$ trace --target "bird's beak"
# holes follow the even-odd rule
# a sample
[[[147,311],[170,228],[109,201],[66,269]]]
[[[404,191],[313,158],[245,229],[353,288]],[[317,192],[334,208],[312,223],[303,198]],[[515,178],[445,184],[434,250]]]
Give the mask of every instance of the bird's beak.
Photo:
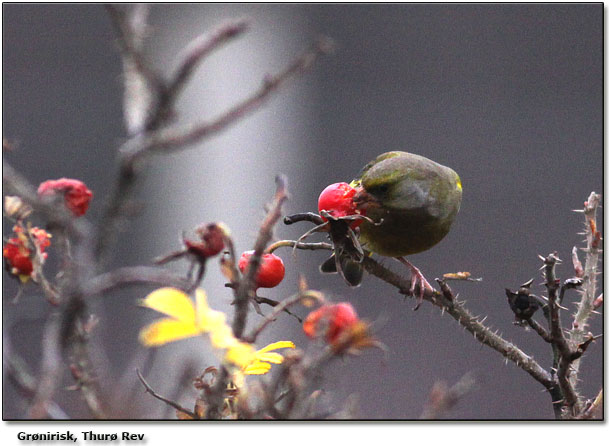
[[[356,188],[356,193],[353,197],[353,202],[358,210],[366,210],[370,208],[379,208],[381,205],[379,201],[373,196],[366,191],[363,187],[360,186]]]

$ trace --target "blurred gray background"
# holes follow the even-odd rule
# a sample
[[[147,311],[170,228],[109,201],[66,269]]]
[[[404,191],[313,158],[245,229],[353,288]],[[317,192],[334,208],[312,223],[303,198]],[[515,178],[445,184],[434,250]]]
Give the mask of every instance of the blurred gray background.
[[[194,37],[231,18],[251,18],[251,31],[215,53],[200,67],[178,105],[180,123],[216,116],[258,88],[265,74],[278,72],[320,35],[332,37],[338,45],[336,54],[322,58],[311,71],[290,84],[254,115],[187,152],[152,159],[138,189],[143,211],[123,235],[114,256],[113,266],[143,264],[178,247],[180,233],[206,221],[224,221],[231,227],[239,252],[251,248],[277,173],[288,175],[291,195],[285,212],[315,211],[318,193],[329,183],[350,180],[367,161],[388,150],[412,151],[454,168],[461,175],[464,191],[462,209],[448,237],[433,249],[410,258],[430,280],[446,272],[469,271],[481,282],[453,284],[474,314],[488,315],[486,322],[549,368],[551,350],[538,336],[515,325],[503,291],[535,277],[534,293],[543,293],[537,255],[557,251],[565,263],[558,268],[558,277],[571,277],[570,251],[581,244],[582,215],[574,213],[592,191],[603,192],[603,4],[406,4],[392,5],[184,4],[152,6],[147,53],[159,69],[169,73],[178,51]],[[100,5],[3,5],[3,136],[17,143],[15,152],[2,155],[34,183],[63,176],[82,178],[96,194],[88,217],[97,220],[114,176],[115,151],[123,139],[121,64],[109,18]],[[293,258],[288,250],[280,251],[288,272],[281,286],[260,293],[278,300],[295,292],[298,271],[305,274],[311,287],[352,303],[362,317],[379,323],[378,336],[389,352],[371,351],[330,364],[323,387],[337,410],[354,393],[359,401],[358,417],[413,419],[420,415],[435,381],[453,383],[469,370],[477,374],[480,384],[449,415],[458,419],[552,419],[551,399],[531,377],[473,339],[451,319],[425,303],[418,312],[393,289],[371,276],[358,289],[348,289],[337,276],[321,276],[316,269],[326,253],[302,251]],[[135,306],[150,289],[144,287],[115,293],[90,304],[100,320],[94,347],[102,388],[119,408],[113,415],[123,418],[174,416],[161,403],[144,394],[133,369],[143,366],[152,387],[190,407],[195,394],[187,379],[217,361],[200,338],[167,345],[151,356],[137,342],[138,329],[158,316]],[[38,372],[41,334],[48,307],[32,287],[16,307],[8,303],[18,288],[3,272],[3,350],[23,355],[34,374]],[[602,387],[603,341],[591,345],[583,363],[581,391],[590,398]],[[259,341],[258,345],[289,338],[302,348],[312,348],[295,319],[285,315]],[[203,283],[213,307],[230,312],[231,295],[214,261]],[[3,378],[3,418],[21,418],[26,407],[9,380]],[[56,400],[71,417],[89,417],[78,393],[61,390]],[[311,226],[305,224],[288,227],[279,224],[276,233],[278,238],[296,238]],[[592,332],[601,333],[602,317],[594,318]],[[185,262],[170,267],[186,272]],[[402,272],[396,261],[384,263]],[[565,299],[572,310],[574,294]],[[66,374],[63,387],[73,383]]]

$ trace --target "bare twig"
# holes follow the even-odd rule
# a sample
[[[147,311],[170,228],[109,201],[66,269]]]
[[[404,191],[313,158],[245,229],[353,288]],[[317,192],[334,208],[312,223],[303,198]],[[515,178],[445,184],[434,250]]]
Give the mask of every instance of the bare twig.
[[[6,375],[15,385],[19,392],[29,399],[33,398],[36,393],[36,378],[30,374],[25,363],[22,358],[14,354],[3,353],[3,364]],[[48,401],[46,405],[47,413],[45,416],[51,419],[58,419],[65,420],[70,417],[53,401]]]
[[[284,217],[284,224],[289,225],[299,222],[304,221],[308,221],[316,225],[320,225],[324,223],[324,221],[320,215],[310,212],[305,213],[299,213]]]
[[[183,407],[177,403],[166,398],[160,395],[155,391],[151,387],[146,381],[143,377],[139,370],[136,367],[136,372],[139,379],[145,387],[146,392],[150,394],[154,397],[167,404],[175,409],[188,415],[194,419],[198,418],[195,413]]]
[[[257,304],[265,304],[273,307],[277,307],[280,303],[279,301],[271,299],[266,297],[255,295],[253,298],[254,303]],[[298,321],[302,323],[302,319],[297,315],[286,308],[284,308],[283,311],[288,314],[297,319]],[[263,315],[260,311],[259,314]]]
[[[97,276],[88,281],[86,289],[83,292],[85,296],[100,295],[121,287],[136,285],[146,285],[169,286],[181,289],[186,290],[190,287],[190,283],[184,278],[170,271],[163,268],[143,266],[137,266],[133,267],[123,267]]]
[[[561,326],[558,298],[559,282],[555,276],[555,265],[560,260],[556,257],[556,253],[552,253],[543,259],[544,263],[544,268],[545,284],[548,292],[548,296],[550,316],[550,328],[552,340],[556,345],[561,355],[566,357],[570,356],[570,349]]]
[[[160,92],[164,91],[164,84],[161,78],[152,70],[142,53],[142,47],[145,35],[147,14],[149,7],[143,3],[131,6],[125,10],[115,5],[106,4],[106,9],[116,29],[119,36],[118,42],[122,57],[124,80],[124,118],[127,131],[129,135],[135,135],[142,131],[159,101]]]
[[[292,306],[300,302],[304,298],[306,298],[306,294],[300,293],[292,296],[285,299],[276,305],[271,313],[265,317],[265,319],[254,329],[250,335],[242,339],[246,342],[254,343],[257,337],[269,324],[275,320],[280,313],[286,310]]]
[[[41,365],[41,373],[38,382],[33,400],[29,412],[29,417],[33,419],[40,419],[47,416],[50,402],[53,398],[60,376],[60,371],[62,362],[60,346],[61,319],[59,314],[53,312],[49,317],[45,327],[43,338]]]
[[[269,210],[261,225],[257,239],[254,246],[254,252],[249,259],[247,267],[235,293],[235,316],[233,322],[233,330],[235,337],[240,338],[245,328],[249,303],[250,299],[254,297],[255,278],[259,268],[262,255],[268,243],[272,238],[273,230],[274,226],[281,216],[281,208],[284,202],[288,198],[287,191],[287,179],[283,176],[278,176],[276,179],[277,186],[275,195],[272,202],[269,206]]]
[[[537,332],[542,339],[547,342],[550,343],[552,342],[552,338],[549,332],[535,320],[531,318],[530,318],[526,320],[526,321],[531,328],[536,332]]]
[[[196,38],[187,45],[178,56],[178,62],[174,73],[168,81],[161,95],[160,100],[156,113],[148,123],[147,127],[150,131],[158,128],[160,123],[166,121],[170,116],[176,99],[185,85],[191,77],[197,65],[211,53],[227,42],[237,37],[247,30],[248,24],[246,20],[239,20],[221,25],[210,33],[202,35]]]
[[[271,253],[277,249],[283,247],[295,247],[296,249],[307,250],[332,250],[333,246],[329,243],[324,242],[312,243],[299,242],[294,240],[281,240],[276,242],[275,242],[267,247],[266,252]]]
[[[102,266],[105,262],[107,256],[115,242],[118,228],[123,217],[125,205],[131,197],[138,175],[138,161],[153,152],[164,152],[181,149],[222,131],[257,109],[288,80],[308,70],[318,56],[330,52],[333,44],[327,39],[320,39],[312,48],[294,61],[283,71],[266,79],[261,89],[212,121],[189,125],[185,128],[161,127],[172,113],[166,111],[158,115],[164,119],[155,119],[155,128],[149,127],[147,131],[133,136],[119,150],[119,172],[118,179],[108,200],[105,212],[101,222],[95,252]],[[195,44],[194,48],[204,49],[203,56],[223,41],[240,33],[243,26],[237,23],[216,35],[210,42],[199,47]],[[187,78],[195,64],[187,63],[184,72]],[[165,86],[157,87],[161,98],[165,93]],[[192,62],[196,62],[201,53],[195,50]],[[173,86],[177,92],[182,81],[178,81],[178,87]],[[136,51],[127,47],[129,53]],[[149,116],[154,115],[156,112],[145,114]]]
[[[316,42],[313,47],[294,61],[279,74],[265,78],[262,87],[254,94],[241,102],[211,122],[205,122],[189,125],[184,128],[171,128],[161,129],[147,136],[144,140],[130,141],[121,148],[121,154],[132,161],[149,152],[165,152],[185,149],[188,146],[198,142],[204,138],[211,136],[223,130],[257,109],[288,80],[308,70],[319,56],[329,53],[332,49],[333,45],[330,40],[324,38]]]

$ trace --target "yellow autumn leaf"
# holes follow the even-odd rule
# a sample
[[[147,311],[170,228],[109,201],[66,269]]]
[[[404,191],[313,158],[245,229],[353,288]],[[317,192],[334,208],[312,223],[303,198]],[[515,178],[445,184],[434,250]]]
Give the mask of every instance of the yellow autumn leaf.
[[[165,318],[154,322],[145,327],[140,331],[139,338],[141,343],[148,347],[165,345],[167,343],[195,336],[199,334],[199,330],[194,323],[190,323],[169,318]]]
[[[268,373],[271,368],[271,364],[264,362],[256,361],[246,367],[243,371],[244,374],[251,375],[259,375]]]
[[[195,304],[183,291],[173,288],[166,287],[155,290],[141,301],[141,305],[169,316],[151,323],[140,331],[139,338],[143,345],[150,347],[163,345],[167,343],[203,334],[209,334],[212,346],[217,349],[224,350],[224,362],[239,369],[234,371],[234,375],[247,374],[266,374],[271,368],[271,364],[281,364],[284,359],[282,355],[273,350],[296,347],[292,341],[281,341],[270,344],[257,351],[253,345],[241,341],[234,337],[231,327],[226,323],[226,315],[222,312],[211,309],[208,305],[204,290],[197,290],[195,296]]]
[[[175,288],[166,287],[158,289],[152,292],[144,299],[140,301],[140,305],[154,310],[181,321],[190,322],[195,323],[195,311],[191,299],[182,291]]]
[[[295,348],[295,344],[291,341],[280,341],[269,344],[256,352],[257,353],[263,353],[268,352],[274,350],[285,348]]]

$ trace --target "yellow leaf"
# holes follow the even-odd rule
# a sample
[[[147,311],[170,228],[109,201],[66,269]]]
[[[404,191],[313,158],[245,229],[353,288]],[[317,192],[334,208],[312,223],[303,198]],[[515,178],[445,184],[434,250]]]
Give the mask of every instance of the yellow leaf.
[[[227,325],[222,325],[215,328],[214,331],[210,332],[210,338],[213,346],[220,349],[228,348],[234,346],[240,342],[233,336],[232,329]]]
[[[277,341],[279,342],[272,343],[268,345],[257,351],[257,353],[263,353],[283,348],[295,348],[295,344],[291,341]]]
[[[256,355],[256,359],[259,361],[265,361],[271,363],[277,364],[281,364],[282,363],[284,359],[282,355],[278,353],[274,352],[261,353],[257,352]]]
[[[243,372],[244,373],[248,375],[259,375],[268,373],[268,372],[271,368],[271,364],[267,363],[268,362],[255,361],[255,362],[246,367]]]
[[[191,299],[182,291],[175,288],[166,287],[158,289],[152,292],[144,299],[139,303],[143,306],[165,314],[181,321],[194,323],[195,319],[195,311]]]
[[[212,310],[208,305],[205,292],[203,290],[197,289],[196,294],[196,321],[200,329],[205,332],[213,332],[226,325],[226,318],[225,314],[219,311]]]
[[[247,367],[249,365],[255,360],[255,353],[254,349],[250,344],[246,344],[241,342],[237,342],[236,344],[228,348],[225,355],[225,360],[230,363],[234,364],[241,368]]]
[[[164,344],[194,336],[201,333],[193,322],[189,323],[168,318],[166,318],[154,322],[145,327],[140,331],[139,338],[141,343],[148,347],[164,345]]]

